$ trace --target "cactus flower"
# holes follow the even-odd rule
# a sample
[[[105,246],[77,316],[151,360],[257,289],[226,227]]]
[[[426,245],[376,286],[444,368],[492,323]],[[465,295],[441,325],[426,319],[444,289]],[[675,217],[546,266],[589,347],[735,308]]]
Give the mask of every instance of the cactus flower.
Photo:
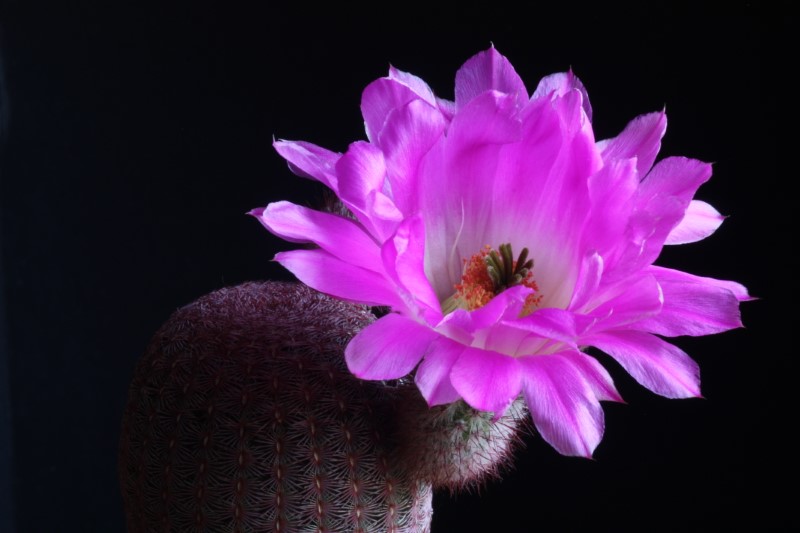
[[[583,83],[571,72],[553,74],[542,79],[531,95],[508,60],[492,47],[470,58],[456,73],[454,102],[438,98],[422,79],[394,68],[364,89],[361,105],[368,141],[354,141],[343,155],[302,141],[277,140],[273,145],[295,173],[326,185],[350,212],[345,216],[280,201],[251,212],[273,233],[289,241],[314,243],[316,247],[280,252],[275,259],[311,288],[344,300],[389,308],[389,312],[357,334],[344,350],[349,370],[362,379],[387,380],[411,375],[430,406],[463,400],[474,408],[500,415],[522,393],[539,434],[561,454],[590,457],[602,437],[605,422],[600,401],[622,401],[608,372],[585,350],[591,346],[611,356],[642,386],[669,399],[701,396],[698,364],[664,337],[709,335],[741,326],[739,302],[750,298],[742,285],[654,265],[663,246],[696,242],[712,234],[724,219],[710,204],[692,198],[711,173],[711,164],[679,156],[656,160],[667,123],[664,111],[637,116],[615,138],[597,141],[592,130],[592,109]]]

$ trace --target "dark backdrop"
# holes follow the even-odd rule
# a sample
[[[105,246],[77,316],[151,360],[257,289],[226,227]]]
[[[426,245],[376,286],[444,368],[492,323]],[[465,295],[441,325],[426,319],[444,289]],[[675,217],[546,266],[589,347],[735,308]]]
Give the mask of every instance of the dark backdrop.
[[[447,4],[373,4],[359,8],[202,1],[179,3],[5,1],[0,11],[0,111],[3,140],[0,191],[0,230],[0,532],[123,532],[124,524],[115,464],[121,415],[133,369],[151,334],[176,308],[214,289],[254,279],[291,279],[270,257],[290,245],[271,236],[244,212],[282,198],[306,203],[319,193],[312,183],[294,177],[271,147],[271,137],[308,140],[339,151],[364,135],[358,106],[362,88],[393,65],[421,76],[442,96],[452,97],[454,73],[463,61],[492,43],[509,58],[532,91],[541,76],[573,67],[591,93],[598,139],[616,134],[633,116],[666,107],[670,123],[661,153],[715,161],[714,176],[698,195],[731,217],[704,243],[667,250],[659,263],[699,274],[742,281],[762,300],[742,306],[746,328],[713,337],[677,341],[702,365],[704,400],[669,401],[647,392],[612,363],[608,365],[628,405],[606,405],[607,432],[592,461],[561,457],[537,437],[528,437],[512,471],[474,495],[436,494],[433,533],[493,531],[714,530],[757,519],[763,529],[789,527],[792,493],[779,488],[785,479],[795,484],[791,386],[793,330],[784,328],[779,301],[797,292],[797,261],[784,252],[797,244],[785,202],[797,175],[786,162],[798,153],[791,131],[795,101],[789,52],[795,21],[784,2],[765,7],[737,0],[718,12],[703,4],[646,3],[649,7],[598,5],[592,9],[532,1],[524,10],[500,2]]]

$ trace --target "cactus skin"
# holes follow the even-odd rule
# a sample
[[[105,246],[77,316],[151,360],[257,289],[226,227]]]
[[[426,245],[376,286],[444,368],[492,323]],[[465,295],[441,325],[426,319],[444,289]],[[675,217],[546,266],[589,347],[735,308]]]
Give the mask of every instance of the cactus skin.
[[[412,478],[430,481],[435,489],[447,489],[451,493],[481,489],[490,479],[499,479],[502,472],[511,466],[511,458],[514,451],[523,444],[520,435],[522,428],[531,432],[530,421],[522,396],[517,398],[502,417],[494,421],[491,413],[479,412],[462,401],[440,406],[429,407],[417,392],[415,400],[409,397],[404,403],[404,408],[396,413],[395,425],[398,429],[395,460],[404,465]]]
[[[119,453],[119,473],[129,533],[162,531],[199,532],[366,532],[418,533],[430,531],[432,490],[436,487],[460,488],[474,486],[506,464],[524,414],[518,403],[496,422],[462,404],[429,408],[412,384],[403,380],[393,383],[362,381],[349,374],[342,351],[351,337],[375,318],[366,307],[343,303],[295,283],[253,282],[211,293],[178,310],[157,332],[135,370],[123,419]]]

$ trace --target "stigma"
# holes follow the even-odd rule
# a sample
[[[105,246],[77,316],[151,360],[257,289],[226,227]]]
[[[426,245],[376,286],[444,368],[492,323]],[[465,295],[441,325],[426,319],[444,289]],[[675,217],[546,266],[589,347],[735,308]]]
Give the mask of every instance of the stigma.
[[[534,260],[528,258],[529,250],[525,247],[515,260],[511,243],[502,244],[495,250],[488,245],[468,259],[464,259],[463,274],[460,283],[454,284],[455,293],[441,304],[444,314],[459,308],[471,311],[482,307],[498,294],[513,286],[521,285],[531,288],[534,292],[527,297],[521,315],[526,316],[532,313],[540,304],[542,297],[533,276]]]

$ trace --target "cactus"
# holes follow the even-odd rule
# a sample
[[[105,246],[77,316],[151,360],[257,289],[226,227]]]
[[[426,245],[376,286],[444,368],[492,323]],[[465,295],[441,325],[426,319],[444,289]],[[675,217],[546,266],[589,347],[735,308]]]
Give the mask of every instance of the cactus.
[[[478,485],[506,464],[526,418],[519,400],[498,421],[461,403],[429,408],[411,381],[370,382],[357,379],[347,371],[342,350],[351,337],[375,318],[368,308],[335,300],[296,283],[253,282],[211,293],[174,313],[156,334],[136,367],[123,420],[119,454],[119,473],[129,532],[174,531],[242,532],[247,531],[305,532],[427,532],[430,528],[434,488],[464,489]]]

